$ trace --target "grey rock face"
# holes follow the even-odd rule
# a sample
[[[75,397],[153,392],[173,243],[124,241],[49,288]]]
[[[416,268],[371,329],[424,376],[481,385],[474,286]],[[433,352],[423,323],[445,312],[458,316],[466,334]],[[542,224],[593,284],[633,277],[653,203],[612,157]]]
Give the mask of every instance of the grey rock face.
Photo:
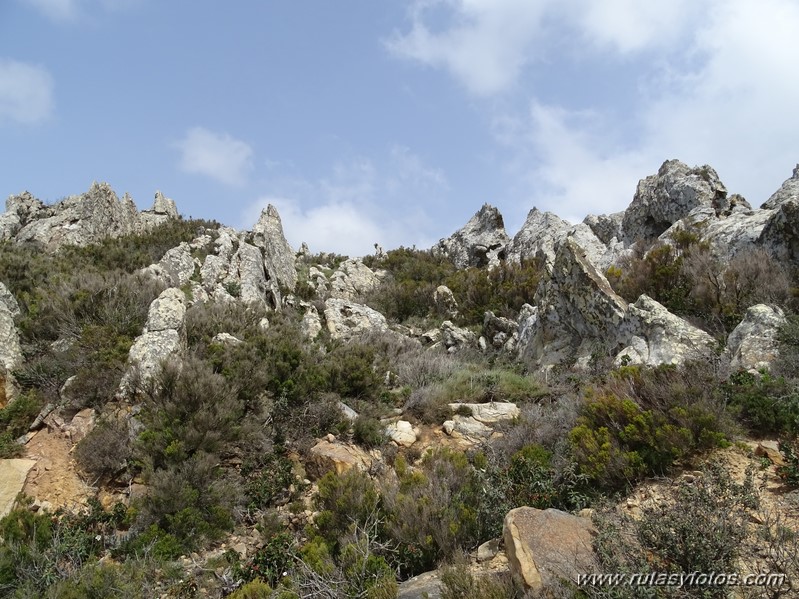
[[[551,212],[542,212],[534,207],[528,214],[524,224],[509,243],[506,252],[507,260],[518,263],[525,259],[537,258],[541,260],[547,265],[551,266],[555,259],[555,245],[567,236],[572,227],[572,225]]]
[[[614,292],[606,279],[587,258],[582,248],[571,238],[566,238],[559,246],[550,278],[541,282],[536,293],[536,311],[520,321],[519,346],[521,354],[543,366],[568,361],[577,355],[589,355],[597,349],[594,345],[599,344],[604,351],[610,351],[613,346],[618,328],[625,319],[627,303]]]
[[[657,174],[647,177],[639,182],[633,201],[625,211],[622,221],[622,232],[625,243],[630,244],[639,239],[652,240],[658,237],[672,225],[699,206],[721,202],[727,196],[727,190],[719,179],[715,170],[708,166],[691,168],[677,160],[670,160],[663,163]]]
[[[593,544],[594,528],[589,519],[576,516],[554,509],[541,510],[528,507],[512,509],[505,517],[503,531],[506,552],[511,572],[515,579],[529,589],[540,592],[562,580],[575,581],[578,575],[595,571],[596,562],[592,548]]]
[[[21,313],[17,300],[2,282],[0,282],[0,305],[4,305],[5,307],[10,313],[12,317],[18,317]]]
[[[186,300],[185,295],[180,289],[174,288],[169,288],[162,292],[150,305],[145,330],[148,332],[161,331],[169,329],[182,330],[185,319],[186,311]]]
[[[65,244],[83,246],[98,242],[105,238],[135,233],[140,230],[140,218],[134,203],[128,198],[121,202],[108,184],[95,182],[85,194],[70,197],[48,208],[50,215],[41,218],[42,210],[36,211],[36,218],[23,226],[16,235],[16,240],[21,242],[28,241],[40,242],[48,251],[53,251]]]
[[[191,254],[191,249],[188,243],[183,242],[178,246],[167,251],[159,262],[160,272],[164,274],[162,277],[167,285],[182,286],[190,280],[194,273],[196,265]]]
[[[496,316],[491,310],[484,313],[483,328],[483,335],[495,349],[504,349],[510,352],[515,349],[518,338],[518,332],[519,324],[507,318]]]
[[[374,271],[368,267],[359,259],[347,259],[339,267],[331,276],[329,281],[330,289],[330,297],[351,300],[357,300],[365,294],[371,292],[379,286],[385,275],[385,271]],[[314,267],[314,274],[318,285],[323,285],[324,274]]]
[[[606,245],[610,245],[614,239],[620,240],[622,236],[622,223],[624,216],[624,212],[620,212],[608,215],[588,215],[582,223],[589,227],[594,234],[600,241]]]
[[[670,364],[679,365],[688,360],[707,358],[713,353],[716,343],[712,336],[670,312],[664,306],[643,294],[635,303],[630,305],[624,323],[619,332],[619,343],[629,340],[630,352],[625,348],[617,355],[617,361],[621,361],[623,355],[629,355],[630,363],[651,365]]]
[[[775,209],[785,202],[792,200],[799,200],[799,164],[797,164],[793,171],[792,176],[784,182],[780,188],[760,207],[764,209]]]
[[[450,321],[444,321],[441,326],[442,341],[450,354],[466,347],[475,346],[477,340],[475,334],[468,330],[456,326]]]
[[[439,315],[449,319],[457,318],[458,314],[458,305],[453,293],[446,285],[439,285],[434,292],[433,300],[436,308],[436,311]]]
[[[388,325],[384,316],[380,313],[367,306],[348,301],[343,299],[331,298],[326,301],[324,313],[328,331],[333,339],[347,339],[367,332],[388,330]]]
[[[35,219],[40,215],[47,216],[51,216],[51,211],[47,209],[41,201],[33,197],[30,193],[26,191],[21,194],[10,196],[6,201],[6,212],[0,216],[0,241],[14,239],[20,229]]]
[[[760,304],[749,308],[744,318],[728,337],[727,342],[726,354],[730,360],[730,371],[735,372],[741,370],[757,370],[764,369],[769,370],[779,355],[777,338],[780,328],[787,322],[782,310],[777,307]]]
[[[175,202],[171,199],[165,197],[160,191],[156,191],[153,206],[149,210],[145,210],[140,213],[140,217],[142,229],[150,229],[165,223],[171,220],[180,218],[179,216]]]
[[[502,257],[509,238],[505,231],[503,218],[497,209],[485,203],[478,212],[469,220],[465,226],[448,238],[442,240],[434,247],[432,251],[448,256],[458,268],[466,268],[470,266],[490,266],[497,265]]]
[[[795,263],[799,261],[799,199],[792,199],[781,202],[769,217],[763,228],[758,241],[776,260],[790,261]]]
[[[525,223],[509,244],[506,252],[508,260],[518,263],[526,259],[539,259],[550,271],[555,259],[556,249],[565,238],[573,237],[587,254],[591,262],[602,271],[606,270],[622,249],[621,244],[616,238],[617,232],[606,241],[598,236],[589,224],[583,223],[573,225],[550,212],[542,212],[535,208],[529,212]],[[588,217],[599,223],[601,219],[614,217]],[[595,225],[600,230],[602,225]]]
[[[11,400],[15,395],[15,387],[13,378],[11,372],[22,364],[23,360],[23,356],[20,345],[18,333],[15,325],[13,315],[4,302],[0,300],[0,378],[2,379],[3,395],[6,401]]]
[[[312,305],[308,305],[308,306],[301,322],[301,329],[306,338],[311,339],[315,339],[322,330],[322,323],[316,307]]]
[[[266,271],[270,279],[275,281],[283,287],[291,291],[295,289],[297,281],[297,273],[295,265],[295,254],[285,238],[280,217],[276,208],[270,204],[266,209],[262,211],[258,221],[253,228],[253,244],[264,250],[264,262]]]
[[[280,293],[275,280],[267,280],[263,257],[260,249],[252,245],[241,242],[237,251],[231,258],[229,275],[240,287],[240,298],[244,303],[252,305],[261,305],[271,309],[280,306]]]

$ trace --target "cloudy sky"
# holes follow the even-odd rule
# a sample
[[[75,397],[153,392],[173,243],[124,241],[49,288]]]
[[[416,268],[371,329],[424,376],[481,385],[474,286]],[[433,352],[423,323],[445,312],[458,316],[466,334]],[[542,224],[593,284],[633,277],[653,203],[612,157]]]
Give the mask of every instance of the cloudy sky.
[[[587,214],[620,211],[630,202],[637,182],[669,158],[714,166],[729,189],[759,206],[788,177],[799,158],[799,3],[795,0],[241,0],[223,3],[207,0],[0,0],[0,196],[28,190],[48,203],[86,190],[93,180],[108,181],[119,195],[128,191],[142,209],[150,205],[156,189],[175,199],[183,215],[215,219],[238,228],[250,228],[266,203],[277,205],[291,244],[307,241],[313,251],[335,251],[352,255],[371,253],[373,245],[426,247],[460,227],[485,201],[500,208],[511,236],[534,206],[577,222]]]

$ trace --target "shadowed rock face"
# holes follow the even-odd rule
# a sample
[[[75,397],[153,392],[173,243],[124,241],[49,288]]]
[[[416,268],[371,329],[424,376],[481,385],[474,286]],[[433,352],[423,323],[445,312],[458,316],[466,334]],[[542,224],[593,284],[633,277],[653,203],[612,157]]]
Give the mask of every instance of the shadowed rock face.
[[[509,239],[504,227],[504,222],[502,216],[497,209],[488,204],[484,204],[481,208],[468,222],[465,226],[448,238],[442,240],[433,247],[433,251],[449,257],[458,268],[466,268],[470,266],[478,267],[498,264],[500,259],[504,258],[504,252]]]

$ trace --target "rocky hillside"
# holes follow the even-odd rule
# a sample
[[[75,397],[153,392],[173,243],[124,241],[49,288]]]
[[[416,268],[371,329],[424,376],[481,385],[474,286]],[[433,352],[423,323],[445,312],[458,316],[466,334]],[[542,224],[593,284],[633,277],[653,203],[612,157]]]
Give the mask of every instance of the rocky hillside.
[[[533,208],[520,231],[510,237],[499,211],[486,203],[464,227],[426,251],[401,248],[359,258],[294,251],[286,241],[276,208],[268,206],[249,232],[180,217],[174,202],[157,193],[152,209],[139,212],[128,195],[120,200],[107,184],[93,184],[88,192],[47,206],[27,193],[10,197],[0,218],[0,459],[0,596],[424,597],[606,596],[607,588],[578,582],[588,572],[678,572],[783,573],[788,577],[736,596],[791,596],[799,579],[798,517],[799,331],[796,278],[799,267],[799,169],[758,209],[727,190],[713,169],[669,161],[639,183],[629,207],[622,213],[589,217],[575,225]],[[728,596],[735,588],[667,585],[653,589],[619,588],[616,596]],[[690,539],[679,531],[700,530],[712,515],[719,532],[710,539]]]

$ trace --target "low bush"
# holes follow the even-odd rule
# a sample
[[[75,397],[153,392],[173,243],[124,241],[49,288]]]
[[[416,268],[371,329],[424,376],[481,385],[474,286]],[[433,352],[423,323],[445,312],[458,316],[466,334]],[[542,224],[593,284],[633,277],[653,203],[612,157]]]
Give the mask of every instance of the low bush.
[[[724,389],[729,399],[730,407],[751,433],[759,435],[775,434],[780,435],[799,433],[799,393],[783,377],[772,377],[769,373],[755,374],[742,371],[731,376]]]
[[[18,397],[11,403],[0,409],[0,458],[12,458],[21,455],[22,446],[16,443],[16,439],[25,434],[45,403],[39,393],[35,390],[29,390]]]
[[[132,455],[129,426],[126,420],[103,420],[79,442],[75,449],[75,458],[82,469],[96,479],[111,476],[127,467],[127,462]]]

